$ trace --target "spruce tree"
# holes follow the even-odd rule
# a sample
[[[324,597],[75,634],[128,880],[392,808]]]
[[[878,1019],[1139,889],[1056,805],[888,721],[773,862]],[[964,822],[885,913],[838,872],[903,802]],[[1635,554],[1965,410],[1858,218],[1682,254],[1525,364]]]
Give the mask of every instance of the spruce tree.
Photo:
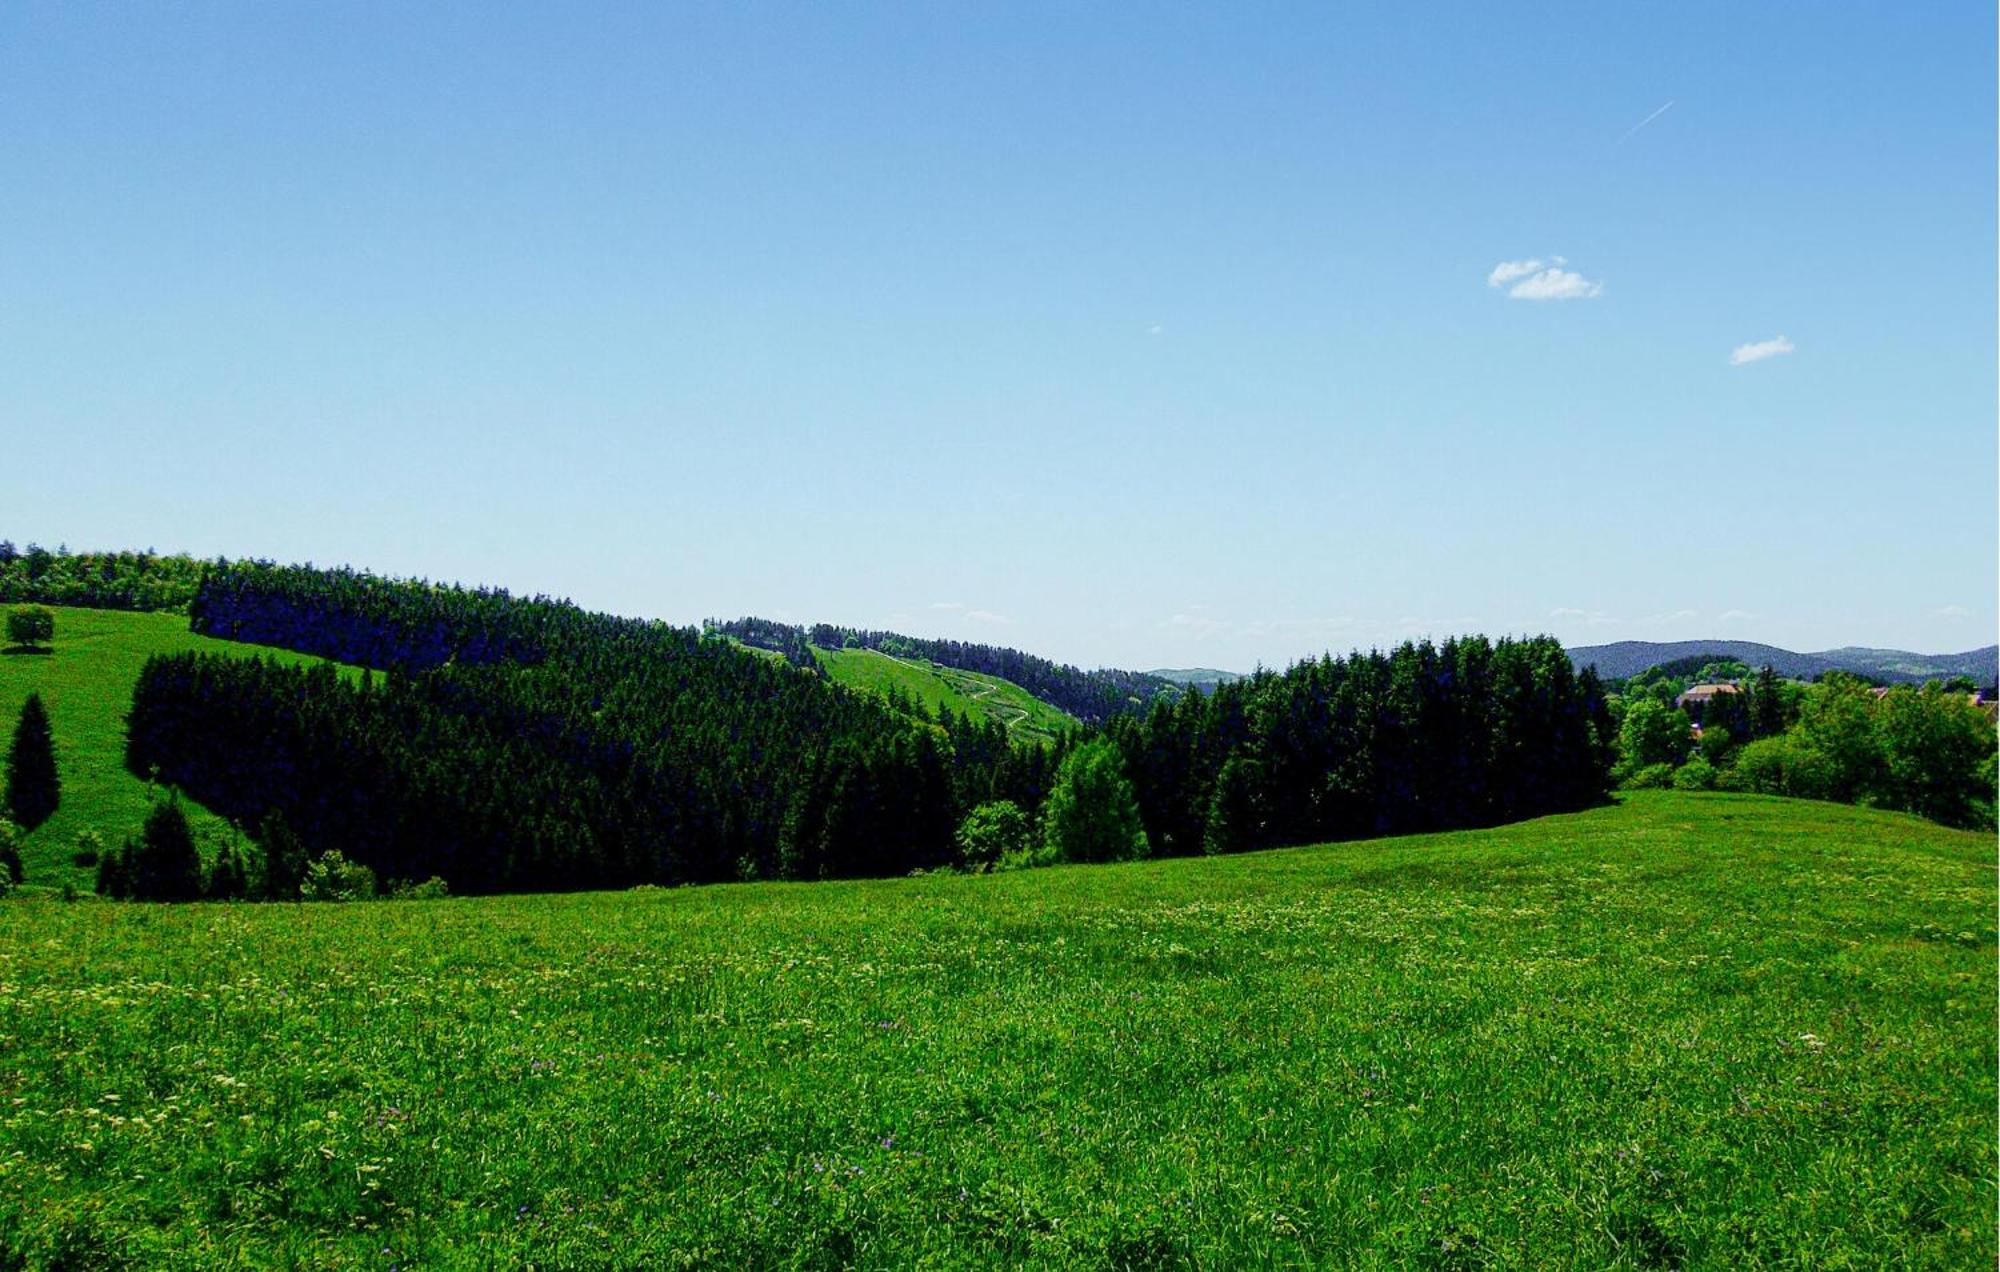
[[[22,709],[15,728],[9,754],[6,795],[7,813],[23,830],[32,831],[53,815],[60,803],[60,781],[56,766],[49,718],[39,694],[30,693]]]
[[[153,805],[129,865],[131,895],[140,900],[179,902],[198,900],[203,892],[201,861],[188,823],[176,797]]]
[[[305,848],[281,812],[274,809],[265,818],[256,837],[263,863],[259,884],[263,899],[277,901],[297,901],[309,859]]]
[[[241,858],[233,846],[224,846],[217,853],[206,884],[205,893],[208,900],[241,900],[247,895],[246,877]]]
[[[102,896],[118,899],[128,898],[131,892],[130,879],[130,864],[134,849],[129,836],[120,847],[106,851],[99,857],[94,890]]]

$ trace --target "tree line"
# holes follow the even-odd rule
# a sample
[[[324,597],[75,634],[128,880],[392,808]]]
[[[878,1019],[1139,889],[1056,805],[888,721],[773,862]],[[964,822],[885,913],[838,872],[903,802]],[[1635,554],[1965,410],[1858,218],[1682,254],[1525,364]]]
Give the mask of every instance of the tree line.
[[[1403,645],[1391,651],[1302,661],[1283,673],[1267,671],[1218,687],[1213,695],[1189,694],[1157,701],[1145,717],[1113,719],[1105,729],[1131,777],[1152,853],[1176,855],[1483,826],[1590,806],[1605,798],[1611,765],[1613,727],[1593,671],[1578,674],[1553,638],[1498,641],[1469,637]]]
[[[211,563],[181,555],[161,555],[150,551],[70,553],[65,546],[51,550],[31,543],[23,551],[10,541],[0,540],[0,602],[74,606],[133,611],[183,611],[189,605]]]
[[[1687,679],[1660,668],[1633,678],[1611,704],[1618,723],[1619,756],[1614,775],[1624,787],[1734,790],[1859,804],[1915,813],[1948,826],[1994,829],[1996,773],[2000,773],[2000,734],[1990,707],[1981,705],[1968,681],[1880,687],[1845,672],[1827,672],[1811,685],[1783,678],[1768,666],[1701,703],[1677,704]]]

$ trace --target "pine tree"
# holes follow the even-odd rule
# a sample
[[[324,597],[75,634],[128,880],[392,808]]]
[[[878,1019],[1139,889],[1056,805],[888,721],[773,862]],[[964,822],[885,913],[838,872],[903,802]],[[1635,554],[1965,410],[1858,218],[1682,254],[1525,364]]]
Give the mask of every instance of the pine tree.
[[[176,902],[199,900],[202,892],[201,861],[187,821],[176,797],[155,804],[145,823],[129,864],[130,893],[135,899]]]
[[[265,900],[300,900],[300,888],[309,860],[305,847],[293,831],[282,813],[273,810],[265,818],[258,832],[257,843],[263,863],[260,879],[260,894]]]
[[[57,770],[49,719],[39,694],[30,693],[22,709],[14,732],[9,755],[6,797],[8,815],[24,830],[32,831],[52,816],[60,804],[60,780]]]
[[[107,850],[100,856],[96,873],[95,890],[100,896],[121,899],[129,897],[131,892],[130,864],[134,849],[129,837],[119,848]]]
[[[241,857],[233,846],[225,846],[217,852],[205,889],[205,897],[210,900],[241,900],[247,895],[246,877]]]
[[[1757,675],[1751,688],[1748,725],[1749,736],[1753,738],[1766,738],[1783,733],[1789,725],[1780,677],[1770,665],[1766,665]]]

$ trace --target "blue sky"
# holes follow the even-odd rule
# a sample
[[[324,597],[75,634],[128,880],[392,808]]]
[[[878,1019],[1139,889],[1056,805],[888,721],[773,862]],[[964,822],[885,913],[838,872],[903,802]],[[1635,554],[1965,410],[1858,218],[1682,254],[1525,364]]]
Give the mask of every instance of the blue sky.
[[[1569,643],[1724,636],[1805,648],[1864,643],[1940,651],[1990,643],[1996,626],[1995,35],[1992,5],[1596,5],[1556,6],[673,6],[6,6],[0,21],[0,535],[54,542],[311,560],[568,595],[593,608],[686,621],[751,613],[988,640],[1087,664],[1248,666],[1430,633],[1551,631]]]

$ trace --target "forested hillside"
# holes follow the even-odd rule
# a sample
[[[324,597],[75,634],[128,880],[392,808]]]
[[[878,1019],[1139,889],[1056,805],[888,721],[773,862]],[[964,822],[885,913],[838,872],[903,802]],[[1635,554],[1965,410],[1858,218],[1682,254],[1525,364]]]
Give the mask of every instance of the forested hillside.
[[[901,658],[913,658],[1008,680],[1043,701],[1083,721],[1098,724],[1117,714],[1142,709],[1162,694],[1176,694],[1180,687],[1167,679],[1146,673],[1109,669],[1088,671],[1009,648],[952,640],[911,637],[897,633],[818,624],[805,627],[752,617],[723,622],[711,620],[708,626],[751,645],[780,652],[800,666],[811,665],[813,647],[829,650],[848,648],[873,649]]]
[[[943,866],[986,868],[1019,849],[1018,864],[1137,855],[1182,855],[1475,826],[1590,806],[1606,794],[1615,732],[1593,672],[1576,673],[1555,641],[1462,639],[1305,663],[1198,692],[1155,692],[1146,711],[1112,706],[1126,673],[1082,673],[1011,651],[824,628],[733,625],[731,635],[586,612],[566,602],[310,567],[218,562],[200,566],[186,606],[194,632],[371,669],[365,677],[211,652],[152,658],[139,674],[130,707],[126,760],[131,772],[181,790],[263,842],[345,854],[387,881],[439,877],[457,893],[565,889],[763,878],[813,879],[897,874]],[[745,649],[732,635],[766,645],[939,653],[1093,696],[1103,723],[1035,737],[999,719],[910,695],[854,691],[811,669]],[[192,566],[169,562],[161,574],[184,579]]]
[[[1156,853],[1210,852],[1487,825],[1589,806],[1605,797],[1615,729],[1594,672],[1577,673],[1553,638],[1496,642],[1473,637],[1342,658],[1328,657],[1218,685],[1212,695],[1190,694],[1158,701],[1143,718],[1119,717],[1106,727],[1131,772],[1147,833]]]
[[[352,572],[240,563],[213,569],[189,609],[197,632],[331,657],[391,673],[358,686],[321,674],[217,657],[155,660],[142,677],[133,703],[129,760],[253,827],[279,813],[311,849],[338,848],[389,877],[440,876],[461,892],[704,881],[749,876],[811,877],[898,873],[943,862],[960,806],[993,797],[1038,801],[1054,758],[1009,744],[1004,729],[955,718],[934,726],[693,629],[587,613],[568,603],[384,579]]]

